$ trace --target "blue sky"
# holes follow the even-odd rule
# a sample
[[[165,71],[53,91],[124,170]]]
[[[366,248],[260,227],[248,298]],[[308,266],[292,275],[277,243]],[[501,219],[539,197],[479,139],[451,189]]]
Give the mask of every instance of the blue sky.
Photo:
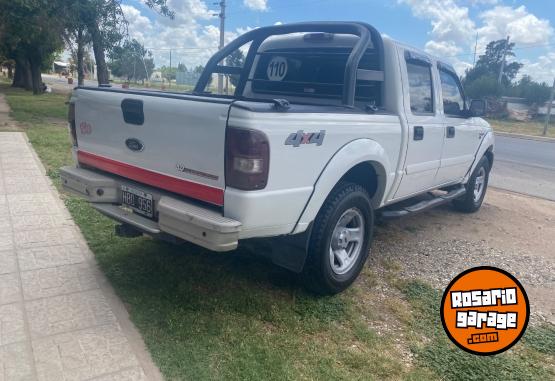
[[[474,45],[478,34],[478,54],[484,51],[487,42],[509,36],[516,45],[517,60],[525,64],[522,73],[529,74],[538,80],[551,82],[555,74],[555,1],[451,0],[393,0],[387,1],[357,0],[227,0],[226,39],[230,40],[248,29],[278,23],[319,20],[355,20],[369,22],[382,33],[450,60],[460,73],[472,65]],[[143,5],[140,0],[124,0],[124,11],[129,22],[129,34],[152,49],[157,66],[169,65],[169,49],[172,48],[172,65],[182,62],[189,66],[204,63],[215,50],[218,43],[218,31],[219,19],[213,15],[219,11],[215,1],[189,0],[168,0],[168,4],[177,13],[174,21],[161,17]]]

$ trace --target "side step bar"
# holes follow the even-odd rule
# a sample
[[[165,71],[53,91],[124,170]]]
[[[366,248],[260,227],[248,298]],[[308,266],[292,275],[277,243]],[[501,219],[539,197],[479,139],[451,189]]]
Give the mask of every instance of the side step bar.
[[[446,203],[458,198],[462,196],[466,193],[466,189],[463,187],[459,187],[461,188],[454,189],[445,194],[439,195],[435,195],[435,197],[429,200],[425,200],[409,206],[406,206],[400,209],[385,210],[381,212],[382,219],[392,219],[407,216],[407,215],[419,213],[432,208]]]

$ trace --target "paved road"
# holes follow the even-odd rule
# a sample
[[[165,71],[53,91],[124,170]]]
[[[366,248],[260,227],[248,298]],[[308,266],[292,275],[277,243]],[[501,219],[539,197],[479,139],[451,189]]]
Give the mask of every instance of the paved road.
[[[72,91],[75,86],[77,86],[77,78],[74,79],[74,84],[67,84],[67,78],[56,75],[46,74],[42,74],[43,82],[53,89],[56,92],[68,93]],[[98,85],[97,81],[89,80],[85,80],[85,86],[96,86]]]
[[[553,200],[555,201],[555,142],[545,141],[540,141],[500,136],[496,136],[495,162],[491,177],[490,184],[495,187],[521,193]]]

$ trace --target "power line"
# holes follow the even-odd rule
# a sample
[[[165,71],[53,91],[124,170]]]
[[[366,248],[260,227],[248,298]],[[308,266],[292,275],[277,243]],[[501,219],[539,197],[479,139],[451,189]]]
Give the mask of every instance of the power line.
[[[518,50],[516,51],[523,50],[536,48],[545,47],[555,47],[555,43],[551,43],[549,44],[545,44],[529,45],[517,47],[512,48],[511,50]],[[486,53],[486,49],[477,53],[472,52],[466,53],[462,53],[454,55],[446,56],[442,56],[445,58],[461,57],[468,56],[472,56],[476,54],[482,55]]]

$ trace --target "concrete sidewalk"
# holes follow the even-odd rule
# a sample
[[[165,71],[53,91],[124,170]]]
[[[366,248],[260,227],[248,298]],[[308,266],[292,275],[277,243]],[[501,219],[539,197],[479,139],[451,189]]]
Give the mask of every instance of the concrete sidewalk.
[[[126,311],[102,273],[98,269],[93,256],[55,189],[46,176],[42,165],[27,141],[26,134],[19,132],[0,132],[0,381],[41,380],[160,380],[161,376],[145,348],[142,339],[130,321]]]

